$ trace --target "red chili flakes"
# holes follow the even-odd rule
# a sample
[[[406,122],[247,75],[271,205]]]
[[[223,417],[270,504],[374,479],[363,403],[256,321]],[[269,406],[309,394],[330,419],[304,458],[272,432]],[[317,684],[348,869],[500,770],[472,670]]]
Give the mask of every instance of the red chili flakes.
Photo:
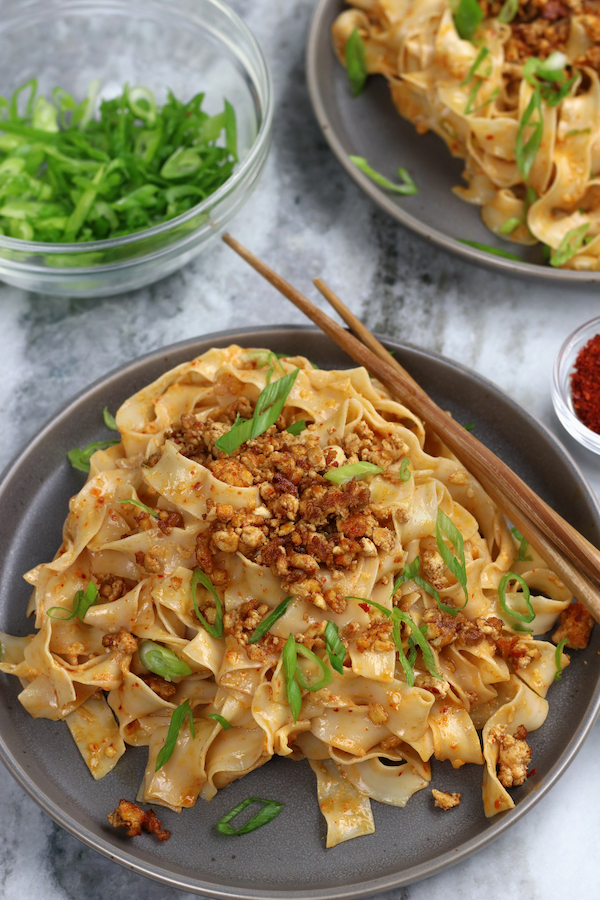
[[[359,607],[365,611],[367,614],[369,611],[369,604],[365,603],[358,603]]]
[[[531,777],[537,773],[537,768],[535,768],[533,769],[527,773],[527,778]]]
[[[597,334],[580,350],[575,363],[575,370],[571,375],[571,387],[573,406],[578,417],[590,430],[600,434],[600,334]]]
[[[496,799],[494,804],[497,809],[498,809],[501,807],[502,803],[500,799]]]

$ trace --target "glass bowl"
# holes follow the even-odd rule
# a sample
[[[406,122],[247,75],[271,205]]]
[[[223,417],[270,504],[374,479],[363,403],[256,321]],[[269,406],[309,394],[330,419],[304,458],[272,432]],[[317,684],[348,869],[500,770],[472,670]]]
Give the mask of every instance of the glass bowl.
[[[591,338],[600,333],[600,318],[595,318],[581,326],[567,338],[558,355],[554,365],[552,387],[552,399],[555,411],[561,423],[571,436],[593,452],[600,454],[600,434],[589,429],[578,417],[573,406],[571,390],[571,377],[579,351],[586,345]]]
[[[250,195],[264,166],[270,145],[273,105],[271,78],[258,43],[242,20],[220,0],[7,0],[0,13],[0,95],[7,97],[31,78],[38,78],[38,93],[49,98],[57,85],[81,101],[87,94],[89,83],[100,78],[100,98],[118,97],[125,84],[149,87],[160,106],[166,101],[169,88],[179,100],[186,101],[199,92],[206,92],[203,109],[212,115],[221,111],[226,98],[236,111],[239,161],[231,177],[211,196],[175,219],[133,234],[107,240],[59,244],[28,241],[0,235],[0,280],[27,290],[64,296],[93,297],[119,293],[152,283],[186,264],[216,238]]]

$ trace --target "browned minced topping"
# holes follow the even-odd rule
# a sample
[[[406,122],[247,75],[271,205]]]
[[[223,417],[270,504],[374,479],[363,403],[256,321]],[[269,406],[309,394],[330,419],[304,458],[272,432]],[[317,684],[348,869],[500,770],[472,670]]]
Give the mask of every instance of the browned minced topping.
[[[177,688],[175,684],[167,681],[160,676],[153,674],[145,674],[140,676],[141,680],[144,681],[147,686],[163,700],[168,701],[175,695]]]
[[[574,64],[577,67],[586,65],[600,71],[600,16],[596,3],[583,0],[519,0],[519,7],[516,15],[510,24],[511,35],[505,47],[505,57],[507,61],[521,64],[531,57],[546,58],[555,50],[564,52],[569,38],[572,18],[575,14],[580,17],[592,45],[584,56],[576,60]],[[503,5],[503,0],[478,0],[485,17],[497,17]]]
[[[496,647],[500,652],[504,659],[508,660],[516,669],[524,669],[533,661],[540,658],[540,653],[536,647],[532,646],[531,642],[518,637],[516,634],[511,636],[499,638],[496,643]]]
[[[334,581],[343,570],[353,572],[361,559],[391,551],[396,542],[390,511],[371,503],[368,483],[353,480],[339,487],[323,477],[331,469],[363,460],[379,465],[391,480],[398,476],[395,470],[387,471],[408,453],[408,447],[395,433],[375,434],[365,422],[359,423],[352,434],[341,436],[332,434],[325,450],[319,446],[319,436],[308,429],[296,437],[286,431],[286,420],[282,417],[262,435],[227,455],[216,449],[215,441],[230,429],[238,414],[247,417],[252,415],[252,404],[245,398],[240,398],[216,416],[199,422],[194,415],[184,415],[166,437],[173,440],[182,454],[209,468],[218,479],[235,487],[257,486],[261,505],[235,510],[231,505],[208,502],[207,529],[197,537],[196,561],[216,586],[227,586],[227,574],[222,565],[222,554],[239,552],[257,564],[267,566],[281,579],[282,589],[286,594],[306,599],[322,609],[342,613],[347,602],[335,584],[326,589],[319,570],[323,565],[332,571]],[[238,634],[251,630],[237,620],[227,626]],[[148,571],[148,559],[142,562]]]
[[[503,623],[500,619],[495,617],[485,618],[479,617],[472,621],[459,611],[455,617],[434,607],[425,611],[423,619],[427,626],[426,638],[435,648],[439,650],[455,642],[468,646],[477,644],[486,638],[490,643],[495,644],[501,639]]]
[[[131,588],[129,584],[123,578],[108,574],[101,577],[98,587],[99,596],[103,599],[97,602],[113,602],[119,599],[127,593]]]
[[[498,770],[498,779],[505,788],[514,787],[523,784],[527,776],[527,769],[531,759],[531,749],[526,741],[527,731],[521,724],[516,730],[514,735],[506,734],[503,726],[497,726],[490,731],[490,742],[499,744]]]
[[[155,516],[142,510],[139,514],[133,517],[141,531],[147,531],[157,527],[165,534],[168,535],[172,532],[173,528],[184,528],[184,522],[182,514],[178,511],[170,511],[161,509],[154,511],[159,515]]]
[[[162,824],[152,809],[145,812],[135,803],[121,799],[114,812],[107,816],[110,823],[116,828],[127,828],[126,834],[131,837],[140,835],[142,828],[150,833],[155,834],[160,841],[167,841],[172,832],[162,828]]]
[[[593,616],[577,601],[572,603],[561,614],[559,627],[552,636],[552,640],[557,644],[566,637],[566,646],[573,649],[585,649],[588,645],[594,622]]]
[[[138,649],[138,639],[133,635],[122,628],[118,634],[105,634],[102,639],[102,645],[106,648],[128,654],[132,654]]]
[[[461,803],[462,794],[457,792],[452,793],[440,791],[436,789],[432,789],[432,793],[434,800],[434,806],[446,810],[457,807]]]

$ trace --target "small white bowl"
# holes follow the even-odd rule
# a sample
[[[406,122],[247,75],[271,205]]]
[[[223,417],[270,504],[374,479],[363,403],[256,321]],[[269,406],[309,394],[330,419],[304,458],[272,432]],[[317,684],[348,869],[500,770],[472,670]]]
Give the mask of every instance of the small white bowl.
[[[595,335],[600,334],[600,316],[587,322],[570,335],[563,345],[556,359],[553,370],[552,393],[552,399],[555,411],[561,423],[570,435],[591,451],[600,454],[600,434],[589,429],[578,417],[573,406],[571,384],[571,375],[574,371],[577,357],[580,351]]]

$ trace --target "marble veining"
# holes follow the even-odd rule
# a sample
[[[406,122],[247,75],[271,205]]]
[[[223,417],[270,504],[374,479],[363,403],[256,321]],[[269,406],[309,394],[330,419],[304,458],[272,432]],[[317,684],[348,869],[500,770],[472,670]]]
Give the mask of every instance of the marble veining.
[[[549,398],[552,363],[566,334],[598,313],[596,287],[539,284],[505,277],[466,263],[401,228],[365,198],[332,156],[314,120],[304,79],[305,38],[314,0],[269,3],[265,0],[234,0],[231,5],[243,16],[260,41],[273,73],[276,103],[273,150],[258,188],[229,230],[321,305],[310,279],[321,275],[372,330],[443,353],[498,383],[555,432],[575,458],[597,494],[600,488],[598,459],[571,441],[555,419]],[[63,402],[114,367],[162,345],[220,329],[276,323],[304,323],[302,315],[282,300],[224,246],[218,245],[184,269],[153,286],[122,296],[89,301],[33,295],[0,284],[0,469]],[[443,900],[458,896],[466,900],[546,900],[556,894],[588,900],[598,897],[594,863],[598,831],[597,797],[600,792],[600,727],[597,722],[571,769],[525,818],[480,853],[427,881],[381,895],[382,900]],[[4,900],[106,900],[174,900],[193,896],[150,881],[98,855],[53,823],[8,775],[0,779],[0,897]]]

